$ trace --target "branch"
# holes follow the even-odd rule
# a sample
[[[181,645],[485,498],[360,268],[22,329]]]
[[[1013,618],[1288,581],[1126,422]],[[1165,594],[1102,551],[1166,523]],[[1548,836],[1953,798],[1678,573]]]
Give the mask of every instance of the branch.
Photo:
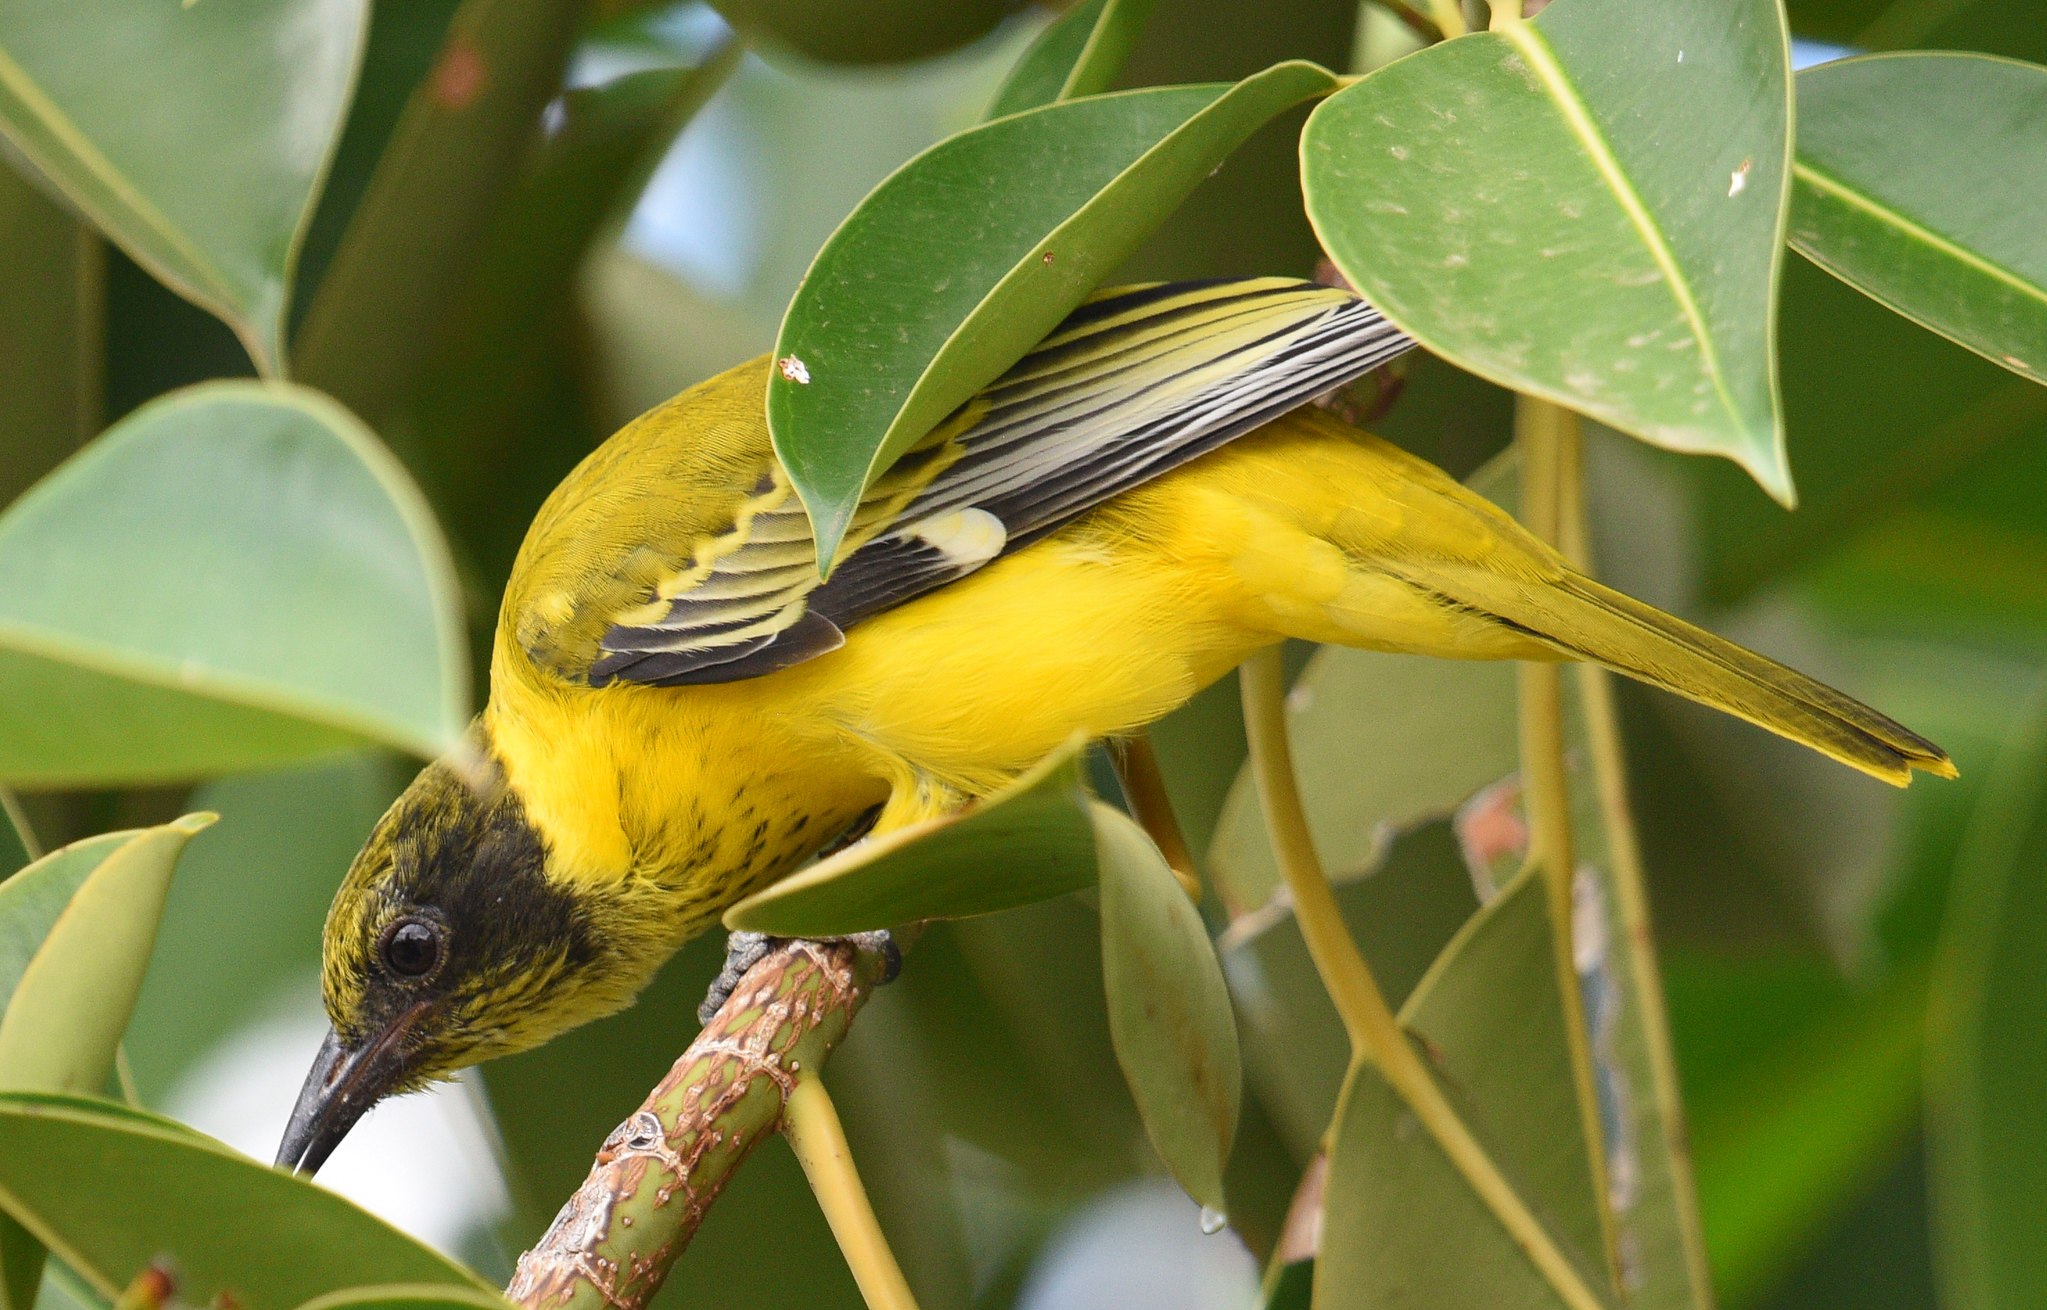
[[[1558,663],[1522,661],[1517,668],[1518,735],[1524,798],[1530,825],[1530,860],[1541,867],[1551,930],[1554,980],[1562,1010],[1583,1142],[1591,1172],[1607,1270],[1619,1286],[1618,1242],[1608,1187],[1609,1174],[1590,1040],[1574,949],[1574,883],[1577,867],[1565,744],[1562,671]],[[1515,440],[1522,453],[1522,523],[1536,536],[1569,552],[1567,521],[1580,517],[1580,430],[1576,414],[1552,402],[1523,394],[1516,399]],[[1520,1],[1512,0],[1495,8],[1496,26]]]
[[[1240,678],[1251,759],[1272,841],[1309,954],[1350,1035],[1354,1059],[1369,1059],[1472,1190],[1570,1310],[1602,1310],[1599,1299],[1459,1115],[1390,1010],[1370,968],[1350,935],[1312,841],[1293,773],[1285,717],[1285,673],[1278,647],[1267,647],[1241,665]]]
[[[782,941],[743,976],[737,988],[637,1111],[607,1137],[586,1180],[561,1210],[538,1244],[521,1256],[505,1297],[528,1310],[643,1310],[662,1284],[731,1174],[759,1142],[778,1130],[799,1074],[818,1071],[881,976],[883,961],[847,941]]]
[[[1178,881],[1192,900],[1199,904],[1203,895],[1201,876],[1174,811],[1154,745],[1148,733],[1141,731],[1112,743],[1110,755],[1133,817],[1154,841]]]

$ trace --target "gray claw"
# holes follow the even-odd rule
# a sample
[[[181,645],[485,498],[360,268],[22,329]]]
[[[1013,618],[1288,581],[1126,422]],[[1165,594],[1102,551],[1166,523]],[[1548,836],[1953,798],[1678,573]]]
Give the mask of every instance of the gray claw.
[[[736,989],[742,977],[772,949],[776,939],[762,933],[741,931],[729,934],[725,963],[710,985],[697,1013],[701,1024],[708,1024]]]

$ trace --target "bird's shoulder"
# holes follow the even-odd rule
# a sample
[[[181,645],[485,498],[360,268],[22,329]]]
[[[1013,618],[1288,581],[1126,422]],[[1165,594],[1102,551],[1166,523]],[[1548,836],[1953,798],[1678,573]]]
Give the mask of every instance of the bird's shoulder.
[[[592,662],[602,633],[708,554],[743,534],[752,516],[791,497],[774,459],[761,403],[768,363],[764,357],[742,364],[691,388],[633,421],[589,454],[549,496],[531,525],[508,580],[500,620],[500,654],[522,655],[544,670],[573,680]]]

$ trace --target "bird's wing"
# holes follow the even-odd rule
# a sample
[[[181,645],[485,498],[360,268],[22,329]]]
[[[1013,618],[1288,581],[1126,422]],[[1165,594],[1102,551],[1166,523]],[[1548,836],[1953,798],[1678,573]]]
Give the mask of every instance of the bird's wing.
[[[862,500],[849,540],[858,543],[827,582],[818,582],[808,518],[778,469],[763,482],[724,551],[664,584],[604,633],[587,679],[595,687],[617,680],[656,685],[734,681],[773,672],[836,648],[852,624],[977,570],[1094,507],[1333,389],[1406,351],[1414,343],[1351,293],[1284,278],[1197,284],[1159,284],[1104,292],[1077,310],[1048,338],[898,463]]]

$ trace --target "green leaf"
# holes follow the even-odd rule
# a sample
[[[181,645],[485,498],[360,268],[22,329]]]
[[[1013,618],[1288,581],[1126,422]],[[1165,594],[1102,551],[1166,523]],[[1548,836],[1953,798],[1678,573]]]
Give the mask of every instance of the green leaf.
[[[329,392],[381,430],[395,406],[408,396],[444,326],[446,311],[479,257],[481,240],[498,209],[517,184],[539,133],[543,108],[559,94],[584,5],[563,0],[466,0],[451,21],[435,65],[415,88],[355,211],[293,345],[293,376]]]
[[[2031,709],[2020,749],[2001,759],[1960,852],[1936,978],[1927,1073],[1933,1207],[1945,1304],[1968,1309],[2035,1304],[2047,1275],[2047,1254],[2038,1242],[2039,1199],[2047,1185],[2047,1125],[2039,1114],[2039,1089],[2047,1071],[2047,960],[2039,946],[2047,925],[2047,881],[2039,876],[2047,855],[2047,700]]]
[[[257,5],[127,3],[121,0],[10,4],[0,16],[0,133],[113,240],[168,286],[229,322],[263,373],[282,370],[286,311],[297,253],[352,93],[369,17],[366,0],[269,0]]]
[[[1276,901],[1239,919],[1218,943],[1239,1017],[1247,1078],[1289,1149],[1301,1159],[1314,1154],[1333,1114],[1350,1061],[1349,1039],[1309,956],[1298,925],[1286,902]],[[1438,819],[1390,834],[1377,864],[1335,886],[1339,910],[1390,1004],[1399,1007],[1460,928],[1480,908],[1452,823]]]
[[[731,907],[723,916],[726,928],[798,937],[826,937],[884,928],[921,919],[965,917],[1014,908],[1091,886],[1095,880],[1096,839],[1090,817],[1081,741],[1075,740],[1000,791],[964,811],[866,839]]]
[[[1178,1181],[1196,1201],[1217,1212],[1224,1210],[1223,1173],[1235,1136],[1240,1108],[1242,1069],[1229,993],[1202,918],[1152,841],[1130,817],[1099,802],[1091,807],[1099,871],[1104,981],[1116,1054],[1153,1144]]]
[[[1586,1155],[1575,1131],[1558,1131],[1577,1122],[1575,1094],[1553,980],[1547,915],[1539,875],[1533,869],[1505,889],[1459,933],[1403,1008],[1402,1019],[1421,1039],[1440,1078],[1497,1167],[1582,1272],[1598,1266],[1602,1242]],[[1317,1310],[1342,1310],[1418,1303],[1531,1307],[1575,1304],[1541,1274],[1427,1131],[1417,1131],[1408,1109],[1368,1061],[1360,1061],[1349,1076],[1334,1125],[1315,1298]],[[1588,1287],[1607,1281],[1586,1275]]]
[[[147,970],[170,881],[186,841],[215,822],[215,815],[200,813],[136,833],[108,851],[70,897],[16,981],[0,1024],[0,1086],[27,1090],[97,1094],[113,1076],[117,1050]]]
[[[430,756],[457,741],[468,711],[463,626],[447,551],[416,490],[376,440],[329,400],[286,384],[219,383],[190,388],[143,407],[45,480],[0,520],[0,780],[47,786],[155,781],[279,762],[371,741]]]
[[[983,117],[991,120],[1061,100],[1096,94],[1107,90],[1150,14],[1155,0],[1084,0],[1051,22],[1017,61]]]
[[[97,1092],[106,1086],[151,954],[158,917],[180,852],[189,837],[212,822],[211,815],[193,815],[161,827],[98,837],[60,850],[0,886],[0,1086],[37,1091]],[[0,1215],[0,1292],[10,1310],[23,1310],[33,1303],[45,1261],[42,1246],[9,1215]]]
[[[2047,112],[2047,68],[1976,54],[1913,52],[1845,60],[1809,69],[1798,75],[1797,149],[1789,240],[1800,253],[1887,306],[2033,381],[2047,383],[2047,234],[2033,218],[2047,205],[2047,143],[2039,128]]]
[[[112,854],[142,835],[134,830],[98,835],[57,850],[0,884],[0,1013],[4,1011],[31,960],[81,884]]]
[[[178,1271],[180,1299],[203,1306],[224,1292],[248,1310],[287,1310],[315,1297],[372,1282],[420,1284],[489,1291],[475,1276],[340,1198],[304,1180],[246,1159],[213,1142],[139,1123],[129,1112],[85,1099],[57,1102],[47,1098],[0,1093],[0,1205],[105,1296],[114,1297],[148,1262],[168,1258]],[[118,1180],[119,1204],[110,1204],[101,1188],[80,1185],[90,1179]]]
[[[966,44],[988,33],[1020,4],[1020,0],[865,0],[855,5],[839,0],[713,0],[713,7],[739,31],[771,48],[781,46],[812,59],[833,63],[890,63],[938,54]]]
[[[297,1310],[459,1310],[505,1310],[508,1304],[502,1296],[493,1292],[428,1284],[382,1284],[349,1288],[316,1297],[302,1304]]]
[[[1450,813],[1470,795],[1516,770],[1515,674],[1509,663],[1440,660],[1331,646],[1317,651],[1287,698],[1289,730],[1306,815],[1325,865],[1340,883],[1375,869],[1393,832]],[[1215,874],[1245,905],[1262,905],[1281,886],[1254,779],[1248,769],[1240,772],[1227,800],[1208,856]],[[1361,740],[1367,742],[1378,767],[1357,768]],[[1440,749],[1445,740],[1460,743],[1457,750]]]
[[[1306,206],[1327,251],[1360,292],[1431,350],[1497,383],[1562,403],[1663,447],[1732,457],[1783,503],[1793,499],[1777,392],[1772,324],[1789,162],[1789,70],[1783,19],[1775,0],[1731,0],[1717,4],[1644,5],[1630,0],[1558,0],[1533,21],[1436,45],[1385,67],[1318,107],[1302,139]]]
[[[863,490],[896,458],[1050,331],[1252,132],[1284,109],[1331,89],[1333,77],[1315,65],[1290,61],[1236,84],[1157,88],[1061,102],[972,128],[923,152],[876,188],[828,240],[796,292],[781,326],[766,404],[775,447],[815,525],[821,570],[831,563]]]

